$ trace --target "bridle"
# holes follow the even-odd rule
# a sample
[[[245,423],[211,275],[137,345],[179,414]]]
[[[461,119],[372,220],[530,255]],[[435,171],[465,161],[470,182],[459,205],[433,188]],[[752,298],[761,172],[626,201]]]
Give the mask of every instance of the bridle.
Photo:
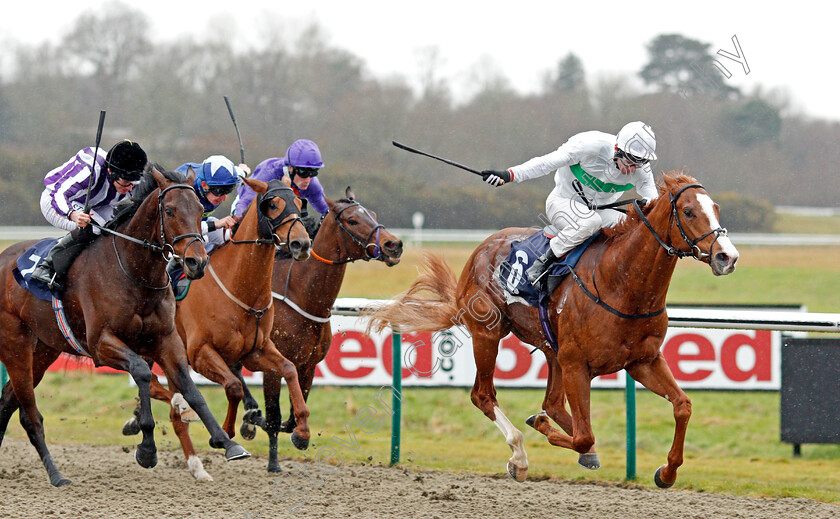
[[[639,198],[632,200],[632,204],[641,220],[659,243],[666,251],[669,256],[675,256],[679,259],[686,257],[691,257],[699,261],[711,256],[711,251],[719,237],[727,235],[727,229],[720,227],[712,230],[693,240],[689,238],[682,225],[677,209],[676,204],[680,196],[687,190],[691,188],[697,188],[704,189],[702,185],[695,183],[681,187],[675,194],[670,195],[671,210],[667,229],[669,233],[674,221],[682,237],[689,246],[689,251],[681,250],[666,242],[661,238],[642,211]],[[650,312],[638,314],[626,314],[613,307],[602,300],[595,281],[595,267],[592,271],[592,281],[595,293],[589,290],[571,266],[568,270],[577,284],[588,297],[599,306],[616,316],[627,319],[641,319],[655,317],[664,313],[666,307]],[[704,239],[715,233],[715,237],[709,248],[709,253],[702,252],[697,244]]]
[[[339,234],[341,242],[341,247],[344,251],[348,250],[345,239],[345,235],[349,237],[352,241],[364,250],[366,256],[354,258],[349,256],[346,259],[332,260],[325,259],[312,252],[313,257],[324,263],[336,265],[351,263],[359,260],[368,261],[372,259],[380,261],[385,261],[386,257],[383,253],[380,243],[381,230],[386,227],[378,223],[368,210],[358,202],[353,201],[338,211],[331,213],[343,234]],[[354,207],[358,207],[370,219],[374,226],[363,241],[352,232],[342,222],[340,218],[343,212]],[[375,241],[371,241],[375,234]]]
[[[682,187],[674,194],[670,196],[671,209],[669,219],[668,230],[670,230],[674,220],[683,239],[689,247],[688,251],[681,250],[664,241],[652,226],[644,214],[637,199],[633,201],[633,205],[641,220],[668,254],[679,258],[690,257],[700,261],[711,256],[711,252],[714,245],[721,236],[727,236],[727,229],[720,227],[713,229],[699,237],[695,239],[689,238],[682,225],[676,205],[677,202],[682,193],[691,188],[697,188],[704,189],[702,185],[697,183],[693,183]],[[709,252],[703,252],[697,244],[712,234],[716,235],[709,248]]]
[[[288,249],[291,233],[295,222],[299,222],[303,225],[300,211],[294,203],[294,194],[291,189],[281,184],[282,187],[275,186],[271,193],[276,195],[269,197],[263,197],[256,201],[258,214],[258,232],[261,238],[253,240],[235,240],[231,239],[231,244],[247,244],[272,245],[278,248],[285,247]],[[281,214],[273,218],[268,217],[263,210],[262,205],[265,202],[274,198],[280,198],[285,201],[286,205]],[[285,241],[281,241],[280,237],[275,234],[276,229],[287,222],[292,222],[288,229]],[[285,193],[287,189],[289,193]]]
[[[175,252],[174,245],[182,239],[193,238],[185,247],[184,252],[195,242],[203,242],[203,236],[199,233],[187,233],[175,236],[168,242],[166,236],[168,230],[166,224],[166,214],[163,207],[163,199],[166,193],[175,189],[193,189],[191,185],[179,184],[173,184],[160,190],[158,196],[159,238],[161,245],[145,240],[141,240],[101,226],[97,226],[100,230],[112,234],[112,241],[118,264],[123,273],[135,283],[146,288],[157,290],[166,289],[169,285],[169,279],[167,275],[167,283],[162,286],[149,285],[138,281],[127,272],[121,260],[116,244],[116,236],[143,246],[145,249],[149,249],[153,252],[158,252],[162,254],[163,259],[167,262],[173,259],[183,263],[183,257]]]

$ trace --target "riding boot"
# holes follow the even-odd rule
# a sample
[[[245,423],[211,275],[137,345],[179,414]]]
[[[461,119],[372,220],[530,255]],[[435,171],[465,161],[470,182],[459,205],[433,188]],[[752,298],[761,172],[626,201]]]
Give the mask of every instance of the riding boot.
[[[532,265],[525,272],[527,278],[532,285],[538,288],[538,286],[545,274],[549,269],[558,259],[551,248],[549,247],[547,251],[540,257],[536,259]]]
[[[61,290],[60,280],[56,279],[57,275],[54,264],[57,254],[63,251],[75,243],[75,239],[72,233],[68,233],[57,242],[50,250],[37,267],[32,273],[30,277],[46,285],[51,289]]]

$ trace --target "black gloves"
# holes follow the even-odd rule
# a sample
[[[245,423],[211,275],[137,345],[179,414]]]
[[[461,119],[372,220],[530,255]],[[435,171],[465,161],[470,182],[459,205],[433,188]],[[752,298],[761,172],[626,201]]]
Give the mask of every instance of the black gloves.
[[[500,171],[496,170],[485,170],[480,173],[485,183],[498,187],[501,186],[512,181],[512,176],[509,170],[504,170]]]

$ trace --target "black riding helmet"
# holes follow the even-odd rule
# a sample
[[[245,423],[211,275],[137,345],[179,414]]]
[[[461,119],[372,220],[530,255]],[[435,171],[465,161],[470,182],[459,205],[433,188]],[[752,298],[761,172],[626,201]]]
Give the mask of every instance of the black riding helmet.
[[[147,156],[143,149],[135,142],[127,140],[123,140],[114,145],[107,153],[105,164],[110,172],[110,180],[123,179],[129,181],[137,181],[141,179],[143,171],[147,162]]]

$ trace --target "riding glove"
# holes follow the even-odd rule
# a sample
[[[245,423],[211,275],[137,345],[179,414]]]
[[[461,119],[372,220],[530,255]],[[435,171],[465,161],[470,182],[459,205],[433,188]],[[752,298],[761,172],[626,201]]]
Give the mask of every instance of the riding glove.
[[[503,185],[512,181],[512,176],[509,170],[498,171],[496,170],[485,170],[481,172],[483,180],[487,183],[494,186],[499,187]]]

